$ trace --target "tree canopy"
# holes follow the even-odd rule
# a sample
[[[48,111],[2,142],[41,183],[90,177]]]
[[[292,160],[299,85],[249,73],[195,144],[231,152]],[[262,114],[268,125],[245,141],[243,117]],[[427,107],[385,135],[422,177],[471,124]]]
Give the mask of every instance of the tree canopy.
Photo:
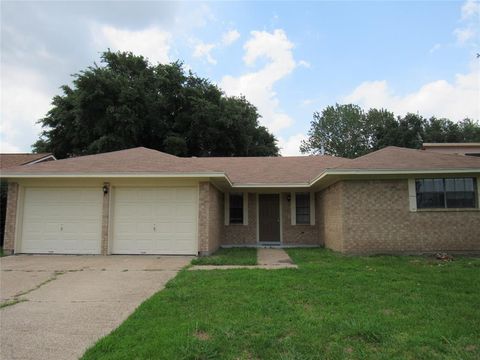
[[[410,113],[402,117],[384,109],[371,109],[366,112],[357,105],[349,104],[337,104],[333,106],[328,106],[320,112],[314,112],[307,140],[302,142],[300,150],[304,153],[319,153],[323,151],[328,154],[350,158],[354,158],[382,148],[388,146],[397,146],[411,148],[420,148],[423,142],[480,142],[480,126],[478,121],[466,118],[456,123],[448,119],[432,117],[428,119],[416,114]]]
[[[259,125],[259,115],[256,108],[243,97],[228,97],[215,85],[206,79],[197,76],[191,72],[186,73],[180,62],[152,65],[146,58],[127,52],[117,52],[105,51],[101,57],[101,66],[95,64],[74,75],[72,86],[62,85],[63,94],[54,97],[52,103],[53,107],[40,122],[43,130],[39,140],[32,146],[35,152],[53,152],[57,158],[98,153],[142,146],[181,156],[277,156],[279,150],[274,136],[264,127]]]

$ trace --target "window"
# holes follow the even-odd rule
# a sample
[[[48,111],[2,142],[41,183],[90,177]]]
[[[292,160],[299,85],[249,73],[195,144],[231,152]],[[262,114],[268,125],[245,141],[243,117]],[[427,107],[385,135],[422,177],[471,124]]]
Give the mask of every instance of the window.
[[[476,207],[476,191],[475,193],[476,183],[474,178],[447,178],[443,179],[416,179],[416,192],[417,208],[474,208]]]
[[[310,193],[297,193],[295,194],[296,216],[296,224],[310,224]]]
[[[243,224],[243,194],[230,194],[229,199],[229,220],[230,224]]]

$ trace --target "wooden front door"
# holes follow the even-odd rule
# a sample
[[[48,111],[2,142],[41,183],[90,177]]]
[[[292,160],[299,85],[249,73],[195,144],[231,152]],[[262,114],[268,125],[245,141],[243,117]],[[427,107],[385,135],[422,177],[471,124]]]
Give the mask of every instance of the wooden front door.
[[[259,242],[280,242],[280,219],[279,198],[279,194],[259,194],[258,197],[259,205],[258,203],[259,219]]]

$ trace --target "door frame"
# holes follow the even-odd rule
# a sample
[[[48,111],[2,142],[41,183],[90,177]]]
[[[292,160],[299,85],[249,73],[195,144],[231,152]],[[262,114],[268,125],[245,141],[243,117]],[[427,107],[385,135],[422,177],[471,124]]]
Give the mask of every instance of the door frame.
[[[256,193],[256,240],[257,244],[262,245],[282,245],[283,243],[283,219],[282,208],[283,210],[282,203],[282,193],[280,192],[259,192],[261,193]],[[280,229],[279,230],[280,238],[279,242],[264,242],[260,241],[259,234],[259,195],[272,195],[270,194],[274,194],[278,195],[279,201],[279,225]]]

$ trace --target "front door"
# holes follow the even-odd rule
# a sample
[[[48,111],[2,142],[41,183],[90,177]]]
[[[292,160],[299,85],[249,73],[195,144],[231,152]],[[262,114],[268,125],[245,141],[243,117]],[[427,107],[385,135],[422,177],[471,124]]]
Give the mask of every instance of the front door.
[[[280,219],[279,198],[279,194],[258,194],[259,208],[259,242],[280,242]]]

